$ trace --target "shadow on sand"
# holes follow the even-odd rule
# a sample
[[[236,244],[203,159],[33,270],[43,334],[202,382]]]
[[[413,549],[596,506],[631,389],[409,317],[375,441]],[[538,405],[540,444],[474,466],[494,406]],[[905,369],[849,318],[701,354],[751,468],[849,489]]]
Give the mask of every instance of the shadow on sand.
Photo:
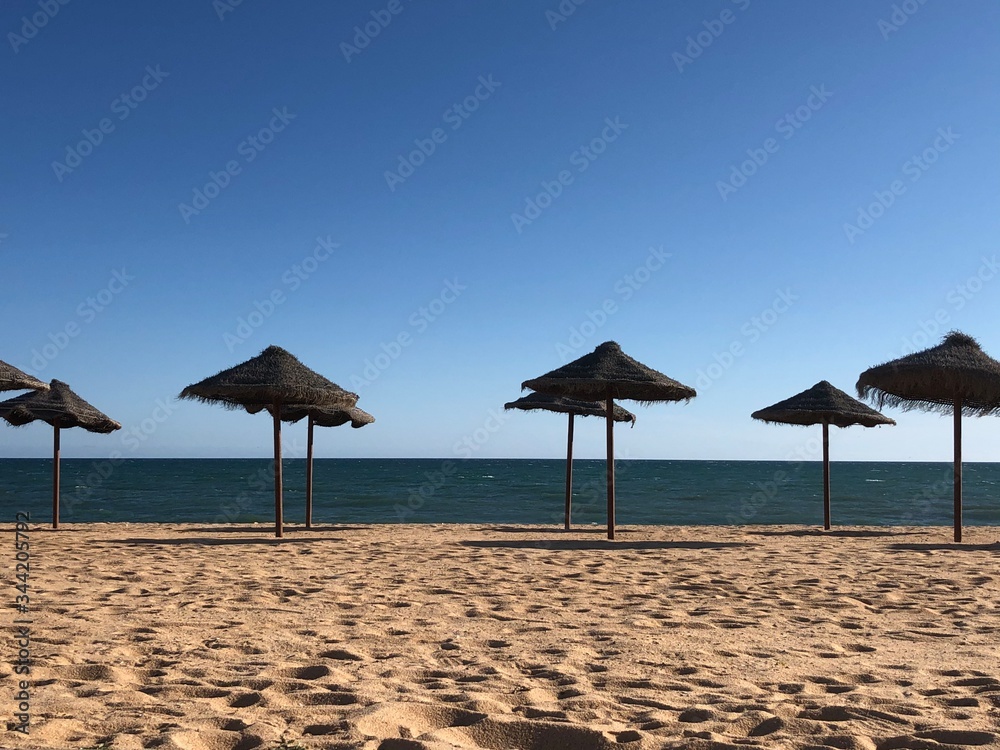
[[[795,530],[776,530],[772,531],[764,530],[745,531],[747,535],[768,536],[809,537],[827,537],[860,538],[898,536],[912,535],[922,533],[915,531],[901,531],[888,529],[884,530],[834,529],[827,531],[820,529],[797,529]]]
[[[996,542],[991,544],[981,544],[959,543],[952,542],[948,543],[926,543],[920,544],[916,543],[910,544],[903,543],[890,545],[890,549],[897,551],[949,551],[953,552],[976,551],[991,551],[995,552],[1000,551],[1000,542]]]
[[[554,533],[565,534],[585,533],[592,534],[606,534],[607,530],[605,526],[588,526],[574,527],[568,530],[549,524],[544,525],[524,526],[512,526],[508,525],[498,526],[485,526],[482,531],[505,533],[539,533],[550,534]],[[635,533],[618,526],[617,533]]]
[[[751,547],[756,545],[740,542],[682,541],[660,541],[654,540],[642,541],[582,540],[556,539],[538,539],[540,540],[484,541],[465,541],[460,543],[468,547],[490,548],[538,549],[543,550],[623,550],[706,549],[737,548]]]
[[[340,542],[345,541],[340,537],[317,537],[292,539],[261,536],[252,538],[229,538],[179,537],[153,538],[131,537],[93,541],[88,544],[92,547],[109,546],[202,546],[265,545],[272,546],[309,544],[323,542]]]
[[[197,526],[186,524],[177,524],[184,526],[183,533],[204,533],[209,534],[232,533],[255,534],[268,534],[273,537],[275,527],[273,522],[269,523],[263,523],[257,526],[233,526],[221,524],[217,525]],[[295,533],[304,533],[308,534],[326,532],[342,532],[359,531],[371,528],[370,526],[348,526],[324,524],[307,528],[302,524],[290,524],[286,522],[283,528],[284,534]]]

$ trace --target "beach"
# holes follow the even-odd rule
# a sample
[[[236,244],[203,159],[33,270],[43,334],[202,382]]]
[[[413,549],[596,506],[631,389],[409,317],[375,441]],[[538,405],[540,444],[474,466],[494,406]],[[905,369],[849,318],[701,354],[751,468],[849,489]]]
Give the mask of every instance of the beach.
[[[280,747],[406,750],[457,748],[816,748],[917,748],[1000,747],[1000,582],[996,573],[1000,528],[967,527],[963,544],[953,544],[947,527],[850,527],[824,532],[805,526],[620,526],[614,543],[597,526],[566,532],[554,527],[438,524],[292,526],[279,541],[268,525],[69,523],[56,532],[31,524],[28,613],[17,615],[11,585],[7,612],[31,622],[7,629],[0,698],[6,720],[3,747],[220,750]],[[30,629],[29,735],[14,731],[19,627]],[[9,570],[14,571],[13,531],[10,527]]]

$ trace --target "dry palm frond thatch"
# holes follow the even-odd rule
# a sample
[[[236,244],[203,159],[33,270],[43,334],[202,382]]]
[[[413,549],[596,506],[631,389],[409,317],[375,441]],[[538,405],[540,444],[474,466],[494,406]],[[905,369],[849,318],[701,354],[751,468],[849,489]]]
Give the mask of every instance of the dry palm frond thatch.
[[[0,403],[0,416],[12,425],[21,426],[37,421],[43,421],[53,426],[53,528],[58,528],[59,520],[60,473],[60,430],[77,427],[99,434],[107,434],[122,428],[121,424],[101,412],[74,393],[65,382],[53,380],[47,390],[24,394]]]
[[[592,352],[542,376],[521,383],[523,389],[530,389],[549,395],[564,396],[585,401],[605,401],[607,409],[607,459],[608,539],[615,539],[614,507],[615,503],[613,437],[613,414],[614,398],[634,400],[644,404],[673,401],[687,401],[696,396],[696,391],[637,361],[624,353],[618,343],[609,341],[601,344]]]
[[[358,396],[345,390],[307,367],[287,351],[277,346],[269,346],[260,355],[184,389],[179,398],[219,404],[231,409],[267,405],[273,419],[275,492],[275,537],[283,537],[281,443],[280,430],[282,406],[288,404],[335,409],[349,409],[355,406]]]
[[[572,460],[574,425],[574,416],[590,416],[607,417],[607,405],[600,401],[582,401],[562,396],[553,396],[535,392],[504,405],[505,410],[517,409],[527,411],[541,410],[568,414],[568,427],[565,502],[564,509],[564,528],[569,530],[571,526],[572,496]],[[630,422],[634,426],[636,416],[619,405],[613,405],[613,419],[617,422]]]
[[[750,417],[764,422],[800,425],[823,424],[824,500],[824,527],[828,531],[831,527],[830,494],[829,427],[833,425],[841,428],[857,425],[872,427],[884,424],[895,425],[895,421],[883,415],[824,380],[803,392],[763,409],[753,412]]]
[[[0,360],[0,391],[17,390],[47,390],[49,386],[41,381]]]
[[[282,407],[280,411],[282,421],[292,423],[308,417],[306,480],[306,511],[305,522],[306,528],[312,528],[313,488],[313,468],[314,426],[337,427],[349,423],[354,430],[375,423],[375,417],[356,406],[346,410],[338,409],[311,408],[306,406],[290,404]],[[273,407],[261,405],[246,405],[246,410],[252,414],[266,409],[273,415]]]
[[[1000,362],[988,356],[973,337],[954,330],[937,346],[870,368],[860,375],[857,385],[858,396],[870,399],[881,408],[886,405],[953,415],[954,445],[954,540],[960,543],[962,534],[962,496],[961,415],[980,416],[1000,413]]]

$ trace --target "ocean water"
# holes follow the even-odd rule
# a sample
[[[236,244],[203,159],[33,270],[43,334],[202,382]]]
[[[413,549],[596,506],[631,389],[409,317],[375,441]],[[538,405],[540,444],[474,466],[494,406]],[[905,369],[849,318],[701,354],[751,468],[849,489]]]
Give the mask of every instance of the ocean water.
[[[320,459],[315,462],[314,523],[493,523],[562,525],[565,460]],[[62,522],[175,522],[218,523],[273,522],[273,461],[262,459],[152,459],[109,461],[66,458],[62,463]],[[696,461],[618,461],[616,523],[672,525],[759,524],[822,524],[822,463],[815,462]],[[833,462],[832,467],[832,516],[834,525],[950,525],[952,508],[951,463]],[[0,459],[0,517],[12,522],[17,511],[29,511],[33,523],[51,522],[51,459]],[[966,525],[1000,525],[1000,463],[967,463],[964,467],[964,521]],[[604,525],[606,509],[604,461],[578,460],[574,462],[574,524]],[[286,523],[304,522],[304,460],[284,461],[284,509]]]

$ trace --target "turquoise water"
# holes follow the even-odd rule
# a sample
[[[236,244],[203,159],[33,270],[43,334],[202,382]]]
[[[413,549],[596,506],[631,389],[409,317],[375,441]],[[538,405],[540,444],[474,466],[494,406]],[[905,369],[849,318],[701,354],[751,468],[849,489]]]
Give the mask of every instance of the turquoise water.
[[[562,524],[565,461],[559,460],[320,459],[315,466],[314,523],[489,523]],[[66,522],[273,522],[273,462],[262,459],[142,459],[117,462],[70,459],[62,461],[62,520]],[[822,466],[813,462],[685,461],[620,461],[617,465],[617,523],[622,524],[822,524]],[[951,463],[836,462],[832,464],[832,511],[834,525],[950,525],[952,504]],[[0,459],[0,518],[12,521],[16,511],[30,511],[33,523],[51,521],[51,461],[47,459]],[[964,466],[964,518],[966,525],[1000,525],[1000,463],[971,463]],[[606,507],[604,461],[580,459],[574,463],[574,523],[604,525]],[[285,521],[304,522],[304,460],[285,461]]]

